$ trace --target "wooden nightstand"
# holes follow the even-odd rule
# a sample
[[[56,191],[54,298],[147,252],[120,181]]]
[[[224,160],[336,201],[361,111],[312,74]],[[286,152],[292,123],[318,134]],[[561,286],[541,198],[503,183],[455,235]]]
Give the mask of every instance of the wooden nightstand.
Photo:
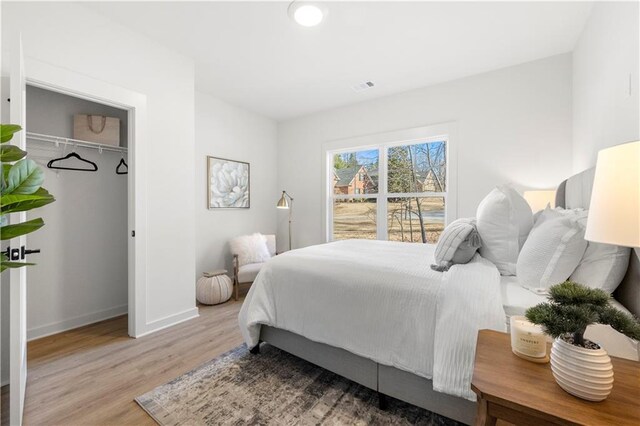
[[[614,384],[612,392],[606,400],[601,402],[590,402],[579,399],[567,393],[558,386],[553,377],[549,364],[538,364],[521,359],[512,353],[509,334],[488,330],[480,330],[476,350],[474,373],[471,387],[478,396],[478,408],[475,425],[494,425],[497,419],[520,425],[558,424],[563,425],[632,425],[636,426],[640,424],[640,362],[611,357],[614,370]]]

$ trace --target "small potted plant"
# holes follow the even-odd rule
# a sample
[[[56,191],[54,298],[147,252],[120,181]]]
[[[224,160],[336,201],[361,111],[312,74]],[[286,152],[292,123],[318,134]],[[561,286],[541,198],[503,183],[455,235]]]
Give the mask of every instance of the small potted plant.
[[[607,398],[613,386],[613,369],[607,352],[596,343],[590,341],[583,336],[589,324],[602,324],[609,325],[621,333],[635,340],[640,340],[640,321],[624,313],[609,304],[610,295],[599,289],[594,289],[569,281],[549,287],[549,302],[539,304],[527,310],[526,315],[528,320],[543,327],[545,333],[555,338],[551,353],[551,366],[554,377],[559,385],[570,394],[591,401],[600,401]]]

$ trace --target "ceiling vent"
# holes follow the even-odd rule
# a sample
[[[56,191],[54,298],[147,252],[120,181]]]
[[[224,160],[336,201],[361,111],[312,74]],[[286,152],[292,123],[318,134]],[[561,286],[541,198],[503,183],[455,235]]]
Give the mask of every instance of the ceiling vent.
[[[374,83],[370,81],[365,81],[352,86],[351,87],[354,91],[354,92],[358,93],[372,89],[374,87]]]

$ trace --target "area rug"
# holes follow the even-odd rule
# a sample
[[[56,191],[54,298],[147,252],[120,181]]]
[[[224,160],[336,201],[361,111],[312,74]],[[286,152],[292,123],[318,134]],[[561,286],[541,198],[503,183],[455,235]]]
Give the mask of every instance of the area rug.
[[[388,407],[384,412],[378,408],[378,398],[376,392],[266,344],[262,344],[260,355],[251,355],[243,345],[137,398],[136,402],[161,425],[379,425],[458,425],[457,422],[403,402],[390,398]]]

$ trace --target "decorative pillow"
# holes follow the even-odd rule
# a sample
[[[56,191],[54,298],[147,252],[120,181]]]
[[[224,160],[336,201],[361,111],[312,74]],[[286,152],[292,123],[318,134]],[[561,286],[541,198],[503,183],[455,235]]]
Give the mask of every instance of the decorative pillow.
[[[430,266],[431,268],[438,271],[446,271],[454,264],[466,264],[472,259],[478,249],[481,245],[481,240],[476,228],[476,221],[472,218],[462,218],[454,221],[446,227],[440,236],[435,252],[435,258],[436,264]]]
[[[592,242],[588,242],[586,250],[579,264],[570,277],[572,281],[580,283],[590,287],[602,289],[608,293],[613,293],[624,277],[628,266],[631,249],[627,247]]]
[[[482,256],[495,264],[502,275],[516,275],[516,265],[519,253],[533,225],[533,216],[530,206],[520,194],[509,186],[499,186],[486,196],[479,205],[477,211],[477,228],[482,241],[482,246],[479,251]]]
[[[248,264],[265,262],[271,258],[267,245],[265,237],[258,233],[245,236],[237,237],[231,240],[230,245],[232,254],[237,255],[239,266],[242,266]]]
[[[585,252],[588,243],[584,240],[586,211],[561,211],[561,209],[546,209],[539,218],[523,246],[517,261],[517,277],[522,286],[536,292],[544,292],[549,286],[563,282],[569,278],[580,262]]]
[[[533,214],[533,225],[534,227],[538,220],[545,210],[546,211],[547,209],[551,209],[550,204],[548,202],[544,209],[540,210]]]
[[[268,235],[262,235],[265,239],[268,250],[271,257],[275,256],[277,252],[276,247],[276,237],[273,233]]]

